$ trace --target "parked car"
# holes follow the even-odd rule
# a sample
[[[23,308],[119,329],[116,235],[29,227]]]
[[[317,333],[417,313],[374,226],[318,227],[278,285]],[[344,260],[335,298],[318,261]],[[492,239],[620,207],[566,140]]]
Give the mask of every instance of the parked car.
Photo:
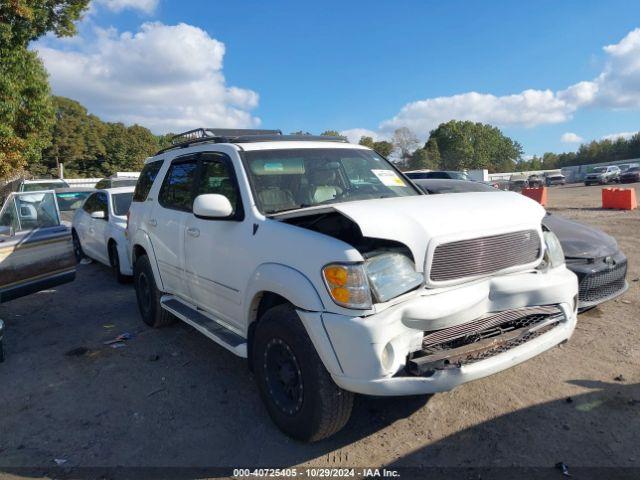
[[[577,278],[565,268],[560,245],[554,234],[542,229],[543,208],[523,196],[505,192],[427,196],[401,175],[394,165],[370,149],[335,138],[199,129],[174,138],[174,145],[147,159],[136,187],[130,211],[128,234],[137,300],[143,321],[156,328],[180,319],[235,354],[248,359],[262,397],[273,420],[287,434],[306,441],[320,440],[343,428],[351,413],[354,393],[374,395],[417,395],[442,391],[514,366],[570,338],[576,323]]]
[[[640,167],[636,166],[635,167],[631,167],[624,172],[620,174],[620,183],[631,183],[640,181]]]
[[[610,183],[619,182],[620,170],[618,166],[602,166],[593,168],[592,172],[587,174],[585,177],[584,182],[586,186],[594,184],[605,184]]]
[[[80,187],[71,187],[69,188],[59,188],[55,189],[55,194],[61,217],[61,221],[70,225],[73,219],[74,214],[77,209],[81,207],[85,200],[95,190],[94,188]]]
[[[538,188],[536,187],[541,187],[545,185],[545,182],[542,176],[537,174],[533,174],[528,177],[527,182],[529,187]]]
[[[546,186],[561,185],[565,185],[566,183],[566,179],[564,175],[560,173],[554,173],[545,176],[545,182]]]
[[[59,188],[69,188],[69,185],[64,180],[60,179],[30,179],[32,180],[24,179],[20,184],[17,191],[21,192],[40,191],[47,190],[51,190]]]
[[[73,280],[76,272],[70,230],[60,223],[54,191],[41,191],[25,193],[10,193],[0,209],[0,304],[44,289],[48,289]],[[2,343],[4,324],[0,319],[0,362],[5,358]]]
[[[414,179],[441,178],[450,179],[465,180],[469,180],[468,174],[466,172],[454,171],[408,171],[403,173],[409,178]]]
[[[128,255],[125,230],[127,225],[127,213],[132,200],[134,187],[121,187],[94,191],[85,201],[82,207],[77,210],[73,218],[72,233],[75,254],[78,261],[85,256],[111,267],[116,278],[121,283],[126,282],[133,273]]]
[[[135,186],[137,182],[137,176],[113,176],[108,178],[104,178],[97,182],[95,186],[96,189],[107,189],[111,188]]]
[[[625,164],[619,164],[618,167],[620,168],[620,172],[623,173],[627,171],[631,168],[636,167],[640,167],[640,164],[636,163],[629,163]]]
[[[579,283],[578,307],[582,311],[619,296],[627,290],[628,284],[626,280],[627,266],[627,260],[614,238],[595,228],[555,215],[547,213],[542,221],[543,226],[553,232],[558,238],[564,252],[567,267],[577,275]],[[473,182],[465,182],[445,180],[419,180],[414,182],[429,194],[473,192],[495,192],[495,189]]]
[[[523,175],[512,175],[509,181],[509,187],[508,187],[510,191],[520,192],[524,188],[529,187],[528,178]]]

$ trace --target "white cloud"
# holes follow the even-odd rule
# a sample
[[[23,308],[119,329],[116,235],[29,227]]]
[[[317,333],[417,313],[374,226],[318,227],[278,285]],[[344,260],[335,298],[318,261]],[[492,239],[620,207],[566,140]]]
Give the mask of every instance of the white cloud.
[[[127,9],[132,10],[137,10],[147,14],[151,14],[156,10],[159,0],[94,0],[94,3],[98,5],[103,6],[112,11],[117,13]]]
[[[566,143],[580,143],[584,141],[584,139],[575,133],[571,132],[567,132],[561,135],[561,142]]]
[[[412,102],[404,105],[395,116],[380,123],[378,132],[388,135],[396,129],[402,127],[408,127],[422,139],[427,137],[429,132],[441,123],[452,119],[476,121],[493,124],[502,127],[534,127],[538,125],[561,123],[570,120],[576,111],[589,106],[603,108],[640,108],[640,28],[629,32],[619,43],[603,47],[606,56],[604,69],[595,79],[578,82],[563,90],[554,91],[550,90],[528,89],[518,93],[499,96],[488,93],[468,92],[455,95],[429,98]]]
[[[136,123],[149,127],[155,132],[177,131],[201,126],[238,128],[259,126],[260,120],[249,112],[258,105],[258,94],[251,90],[227,85],[222,71],[225,45],[201,29],[187,24],[167,25],[160,23],[144,23],[136,33],[126,32],[119,34],[113,29],[95,31],[95,37],[84,42],[80,50],[72,50],[39,44],[36,47],[47,68],[54,93],[78,100],[92,112],[108,120]]]
[[[639,132],[619,132],[617,133],[609,134],[601,137],[602,140],[609,140],[614,141],[620,138],[627,139],[631,138],[634,135]]]
[[[350,143],[358,143],[362,136],[367,136],[372,137],[374,141],[378,141],[382,139],[377,132],[370,130],[362,128],[354,128],[340,131],[339,133],[343,136],[347,137]]]

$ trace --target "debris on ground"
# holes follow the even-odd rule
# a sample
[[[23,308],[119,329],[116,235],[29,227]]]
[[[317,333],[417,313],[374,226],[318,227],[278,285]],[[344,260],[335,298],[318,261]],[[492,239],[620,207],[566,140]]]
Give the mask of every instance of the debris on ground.
[[[568,466],[563,462],[558,462],[557,464],[556,462],[555,468],[561,470],[563,475],[566,476],[572,476],[569,472]]]
[[[109,344],[110,347],[114,349],[116,349],[121,348],[126,346],[127,345],[123,342],[115,342],[117,343],[113,343]]]
[[[69,460],[57,458],[53,461],[59,466],[64,465]]]
[[[87,257],[85,257],[81,259],[79,263],[82,265],[87,265],[93,263],[93,262],[94,261]]]
[[[568,403],[572,403],[573,401],[572,397],[568,396],[570,397],[566,397],[565,402]]]
[[[625,381],[625,377],[621,374],[617,375],[619,376],[614,377],[614,381],[620,382],[624,382]]]
[[[147,397],[150,397],[165,390],[167,390],[163,387],[152,391],[147,394]]]
[[[107,345],[112,345],[122,343],[123,345],[121,346],[124,346],[124,342],[133,338],[133,336],[131,333],[125,332],[110,340],[105,341],[104,344]],[[117,348],[119,347],[115,347],[113,348]]]
[[[89,349],[85,347],[78,347],[68,351],[63,355],[68,356],[73,356],[77,357],[82,356],[88,353]]]
[[[115,327],[115,325],[111,324],[107,324],[103,325],[103,328],[108,329],[116,328]]]
[[[153,354],[155,355],[151,355],[148,357],[148,361],[155,362],[153,361],[158,361],[160,358],[161,357],[157,354]]]

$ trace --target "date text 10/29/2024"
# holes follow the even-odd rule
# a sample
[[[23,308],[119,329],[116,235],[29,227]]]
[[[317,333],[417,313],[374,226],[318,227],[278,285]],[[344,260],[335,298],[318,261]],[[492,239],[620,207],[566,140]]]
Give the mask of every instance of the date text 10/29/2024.
[[[281,478],[287,477],[290,478],[359,478],[400,478],[400,473],[396,470],[380,468],[301,468],[292,467],[280,469],[276,468],[238,469],[233,469],[233,477],[238,478],[258,477],[262,478],[266,477]]]

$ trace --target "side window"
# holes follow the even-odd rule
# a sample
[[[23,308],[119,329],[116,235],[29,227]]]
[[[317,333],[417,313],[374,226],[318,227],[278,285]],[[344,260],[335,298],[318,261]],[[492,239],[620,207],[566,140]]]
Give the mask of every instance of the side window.
[[[105,218],[108,218],[108,201],[107,194],[102,192],[98,192],[96,195],[97,202],[96,206],[96,210],[99,211],[103,211],[105,215]]]
[[[89,196],[84,203],[83,207],[82,207],[86,212],[90,214],[91,213],[98,210],[97,205],[98,201],[97,200],[97,193],[94,193]]]
[[[55,197],[53,193],[38,194],[26,194],[20,193],[10,197],[0,213],[0,226],[10,227],[16,232],[40,228],[54,227],[60,225],[57,209]]]
[[[192,195],[193,185],[197,168],[197,161],[193,158],[188,160],[180,160],[172,163],[164,179],[159,195],[159,202],[163,207],[168,208],[186,211],[191,211],[193,200]]]
[[[162,166],[163,161],[159,160],[153,162],[147,163],[143,168],[136,184],[133,199],[134,202],[143,202],[145,201],[158,173]]]
[[[210,152],[202,154],[202,168],[196,192],[196,196],[202,194],[219,194],[228,198],[234,209],[233,214],[234,216],[239,209],[239,196],[237,183],[233,174],[230,163],[226,162],[227,157],[223,155]]]

